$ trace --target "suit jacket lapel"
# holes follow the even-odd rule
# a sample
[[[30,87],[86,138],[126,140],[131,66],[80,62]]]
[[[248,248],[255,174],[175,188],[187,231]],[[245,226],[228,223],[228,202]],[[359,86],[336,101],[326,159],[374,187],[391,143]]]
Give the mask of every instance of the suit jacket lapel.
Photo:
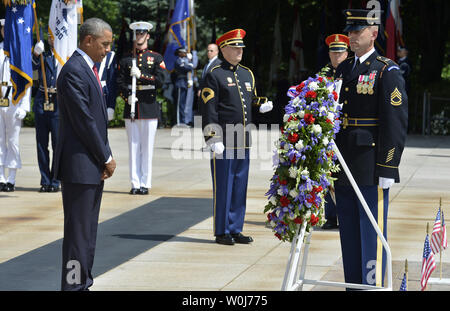
[[[99,94],[101,106],[104,116],[107,121],[107,117],[106,104],[104,96],[96,77],[95,76],[92,69],[89,67],[85,60],[84,60],[82,55],[75,51],[74,54],[76,53],[76,55],[78,58],[78,60],[81,65],[85,70],[90,78],[92,83],[96,87],[97,91]]]

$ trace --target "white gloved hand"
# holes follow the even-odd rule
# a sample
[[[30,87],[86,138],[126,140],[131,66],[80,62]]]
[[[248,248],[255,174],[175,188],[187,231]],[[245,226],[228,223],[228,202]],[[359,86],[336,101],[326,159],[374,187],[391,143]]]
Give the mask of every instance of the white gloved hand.
[[[37,42],[34,48],[34,53],[37,55],[39,55],[45,51],[45,49],[44,44],[42,40],[39,40],[41,41]]]
[[[389,189],[395,182],[395,180],[391,178],[389,178],[379,177],[379,187],[383,189]]]
[[[217,154],[219,155],[223,153],[225,148],[222,142],[218,142],[214,143],[210,145],[211,151],[212,151]]]
[[[259,110],[261,113],[265,113],[271,111],[273,109],[273,105],[272,101],[269,101],[261,105]]]
[[[27,113],[25,110],[19,107],[16,110],[14,115],[16,119],[21,120],[23,120],[25,117]]]
[[[193,80],[191,79],[187,81],[187,85],[189,89],[190,88],[193,86]]]
[[[187,55],[186,55],[189,61],[192,60],[193,56],[192,53],[187,53]]]
[[[141,77],[141,72],[138,67],[132,67],[130,72],[130,76],[135,77],[138,79]]]
[[[132,96],[130,96],[132,95],[128,96],[128,104],[131,105],[132,103]],[[138,99],[135,95],[135,104],[138,100]]]
[[[107,108],[108,120],[109,121],[110,121],[114,119],[114,109],[113,109],[109,107]]]

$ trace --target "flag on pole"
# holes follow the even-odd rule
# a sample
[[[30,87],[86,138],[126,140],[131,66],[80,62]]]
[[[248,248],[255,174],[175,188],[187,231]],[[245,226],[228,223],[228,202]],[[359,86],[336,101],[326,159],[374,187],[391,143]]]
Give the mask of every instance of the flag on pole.
[[[53,51],[58,62],[58,70],[57,68],[58,76],[62,67],[70,57],[77,47],[77,33],[78,15],[82,10],[82,2],[79,0],[52,0],[49,19],[49,35],[54,39],[54,46]]]
[[[426,288],[428,280],[431,274],[435,269],[436,268],[434,256],[432,251],[431,251],[428,234],[427,234],[424,245],[423,257],[421,273],[421,278],[420,282],[421,284],[421,288],[422,292]]]
[[[269,75],[269,85],[271,86],[274,79],[277,78],[277,72],[281,63],[282,57],[282,44],[281,39],[280,20],[279,22],[280,16],[280,8],[278,4],[276,19],[275,18],[274,31],[274,43],[272,55],[271,59],[271,63]]]
[[[34,12],[35,4],[34,0],[2,0],[6,6],[6,10],[4,30],[4,52],[10,58],[11,80],[13,87],[12,103],[17,105],[26,93],[27,89],[31,86],[33,82],[32,77],[33,73],[32,64],[32,51],[34,22]]]
[[[386,57],[387,57],[393,60],[396,60],[397,45],[403,45],[402,32],[402,22],[400,12],[400,0],[389,0],[385,31],[386,39],[387,39],[386,46]]]
[[[406,274],[405,272],[403,278],[399,291],[407,291],[407,279]]]
[[[167,70],[172,71],[174,67],[176,59],[175,52],[177,48],[182,47],[187,47],[187,42],[188,24],[191,18],[191,13],[189,9],[189,0],[177,0],[171,20],[168,32],[168,43],[164,55],[164,61],[166,65]]]
[[[442,216],[442,223],[441,220],[441,209],[440,207],[437,213],[432,232],[430,242],[431,240],[431,248],[434,254],[436,254],[440,252],[440,248],[445,249],[448,247],[447,237],[446,233],[445,222],[444,224],[443,213]]]
[[[300,71],[304,69],[304,63],[303,46],[302,33],[300,19],[298,9],[295,9],[295,20],[294,22],[290,56],[289,69],[288,77],[291,84],[297,82],[296,80],[298,80]]]

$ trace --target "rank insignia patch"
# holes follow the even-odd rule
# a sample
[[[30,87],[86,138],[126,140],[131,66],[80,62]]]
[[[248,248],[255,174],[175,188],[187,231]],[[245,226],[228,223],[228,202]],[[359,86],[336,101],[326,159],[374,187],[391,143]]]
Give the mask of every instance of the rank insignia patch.
[[[245,86],[247,90],[247,91],[251,92],[251,86],[250,82],[245,82]]]
[[[208,88],[203,88],[202,92],[201,93],[201,97],[204,103],[206,104],[210,99],[214,98],[215,93],[214,92],[212,89]]]
[[[394,106],[400,106],[402,103],[402,95],[398,89],[399,88],[395,88],[393,92],[391,94],[391,104]]]

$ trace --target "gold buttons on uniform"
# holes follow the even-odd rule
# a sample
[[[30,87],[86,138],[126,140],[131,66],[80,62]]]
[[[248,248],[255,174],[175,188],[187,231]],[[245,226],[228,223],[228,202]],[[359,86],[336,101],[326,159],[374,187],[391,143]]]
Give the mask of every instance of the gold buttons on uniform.
[[[349,90],[348,86],[347,88],[346,86],[345,91],[348,92]]]
[[[346,100],[345,99],[344,104],[348,104],[348,101]]]

